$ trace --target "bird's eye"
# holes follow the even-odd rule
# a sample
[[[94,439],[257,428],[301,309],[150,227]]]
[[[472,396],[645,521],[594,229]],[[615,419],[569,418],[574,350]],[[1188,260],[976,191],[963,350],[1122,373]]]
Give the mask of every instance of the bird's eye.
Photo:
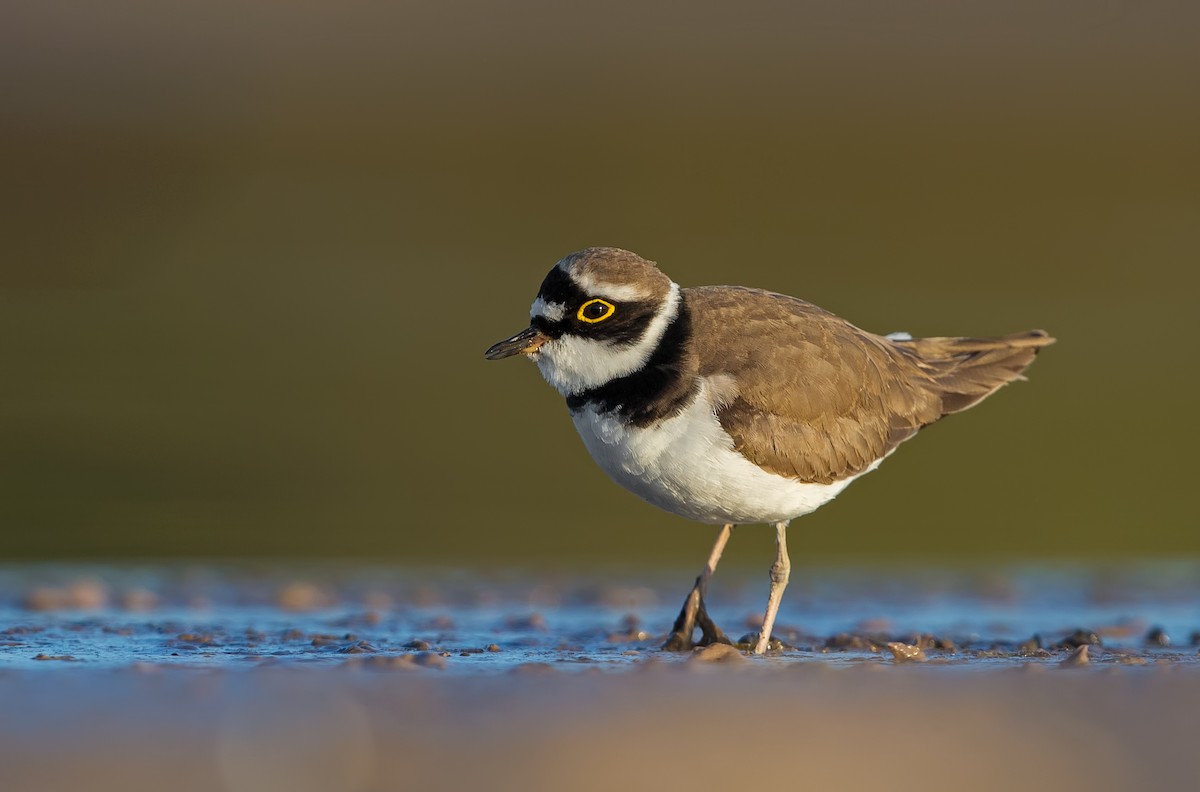
[[[577,314],[577,318],[582,321],[588,323],[597,323],[605,320],[611,317],[615,311],[615,307],[613,304],[601,299],[591,299],[583,304],[580,308]]]

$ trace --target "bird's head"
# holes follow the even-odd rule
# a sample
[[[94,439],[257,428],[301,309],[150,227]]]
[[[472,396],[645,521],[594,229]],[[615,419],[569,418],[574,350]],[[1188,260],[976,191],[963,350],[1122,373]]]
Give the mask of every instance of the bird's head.
[[[523,354],[535,361],[546,380],[565,396],[577,395],[641,369],[678,313],[681,290],[654,263],[619,248],[587,248],[564,257],[552,268],[544,280],[530,310],[530,327],[493,346],[484,354],[491,360]]]

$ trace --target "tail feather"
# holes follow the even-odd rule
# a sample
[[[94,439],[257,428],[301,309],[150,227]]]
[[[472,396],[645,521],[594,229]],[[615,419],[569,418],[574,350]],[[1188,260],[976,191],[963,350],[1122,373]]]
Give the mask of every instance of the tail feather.
[[[892,342],[917,354],[933,387],[941,395],[943,415],[959,412],[974,405],[1007,383],[1024,378],[1022,373],[1032,362],[1040,349],[1056,341],[1041,329],[994,338],[971,338],[933,337]]]

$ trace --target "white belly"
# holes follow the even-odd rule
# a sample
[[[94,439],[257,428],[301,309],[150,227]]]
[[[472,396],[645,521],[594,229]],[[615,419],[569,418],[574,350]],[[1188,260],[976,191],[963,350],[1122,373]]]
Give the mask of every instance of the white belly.
[[[573,416],[574,423],[592,457],[614,481],[655,506],[689,519],[712,524],[768,523],[789,520],[810,512],[837,496],[856,476],[830,484],[804,483],[766,472],[734,450],[731,438],[721,428],[704,387],[690,406],[682,414],[645,429],[630,426],[589,406]]]

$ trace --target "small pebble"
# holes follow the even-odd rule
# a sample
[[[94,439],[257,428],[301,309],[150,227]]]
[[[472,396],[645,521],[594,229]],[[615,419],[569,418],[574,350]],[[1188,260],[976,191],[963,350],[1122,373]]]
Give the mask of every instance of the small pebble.
[[[927,658],[922,648],[918,646],[897,642],[889,642],[885,646],[892,654],[897,663],[905,663],[912,662],[919,663],[926,662]]]
[[[731,645],[720,643],[715,643],[707,646],[695,648],[689,658],[689,662],[708,663],[732,663],[736,664],[745,662],[745,658],[741,651]]]
[[[336,651],[341,654],[355,654],[374,653],[380,651],[367,641],[358,641],[343,646]]]
[[[649,632],[634,628],[618,632],[610,633],[605,637],[605,641],[609,643],[626,643],[644,641],[649,639]]]
[[[1056,646],[1056,648],[1075,648],[1086,645],[1101,645],[1101,639],[1094,631],[1078,629],[1061,640]]]
[[[498,644],[493,643],[486,646],[486,651],[491,652],[499,652],[502,650]]]
[[[1059,663],[1060,667],[1068,668],[1084,666],[1090,664],[1089,653],[1089,644],[1085,643],[1079,645],[1063,660]]]
[[[1172,644],[1169,636],[1160,626],[1152,627],[1146,635],[1144,641],[1145,645],[1152,647],[1168,647]]]

